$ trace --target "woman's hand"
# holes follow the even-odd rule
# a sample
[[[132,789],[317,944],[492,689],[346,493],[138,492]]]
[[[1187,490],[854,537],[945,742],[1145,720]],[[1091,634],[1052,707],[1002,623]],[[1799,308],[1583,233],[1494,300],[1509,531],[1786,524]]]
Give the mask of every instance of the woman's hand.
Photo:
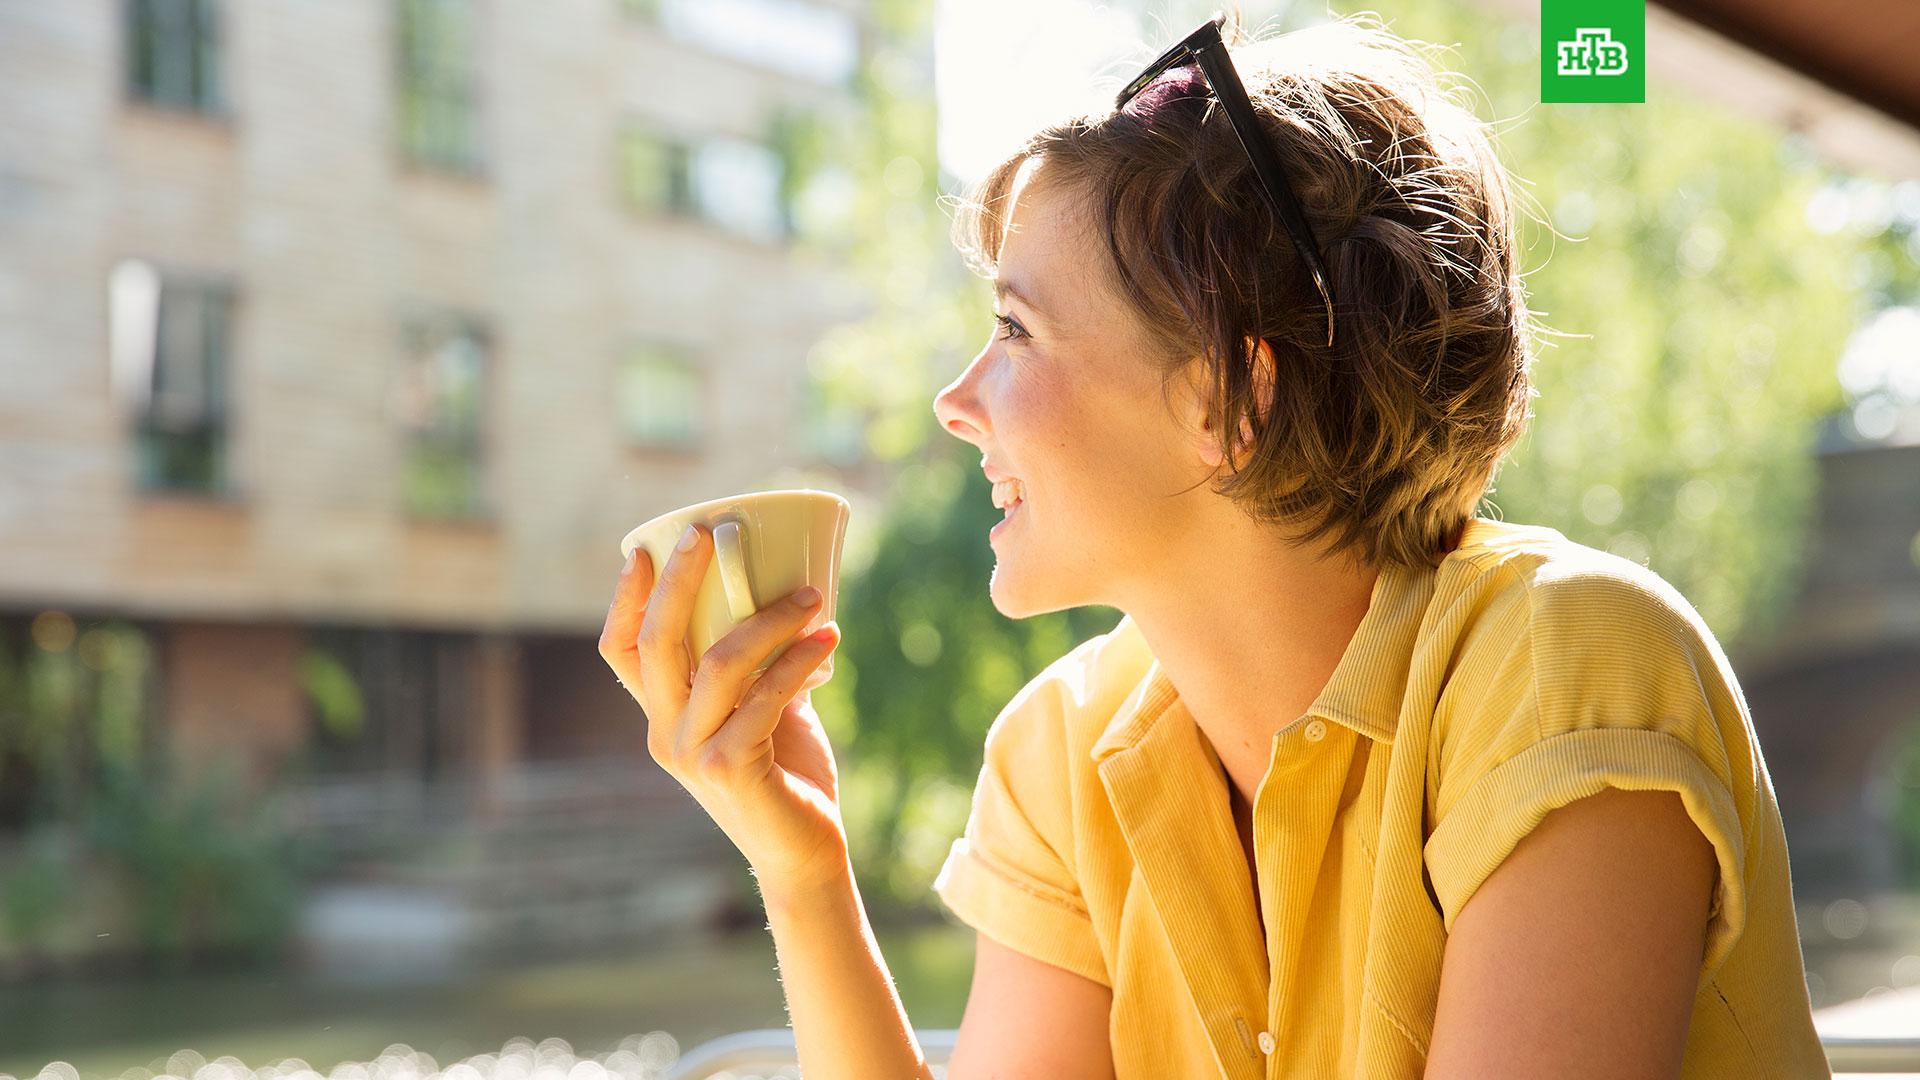
[[[648,552],[639,548],[620,576],[599,645],[600,654],[647,713],[649,752],[699,803],[744,854],[758,877],[791,889],[829,880],[846,861],[846,838],[838,804],[836,767],[829,742],[808,695],[819,669],[840,639],[835,622],[797,643],[755,680],[752,669],[807,624],[821,600],[800,607],[791,595],[771,603],[718,640],[693,667],[686,634],[698,587],[713,556],[709,532],[697,527],[694,547],[671,555],[656,584]]]

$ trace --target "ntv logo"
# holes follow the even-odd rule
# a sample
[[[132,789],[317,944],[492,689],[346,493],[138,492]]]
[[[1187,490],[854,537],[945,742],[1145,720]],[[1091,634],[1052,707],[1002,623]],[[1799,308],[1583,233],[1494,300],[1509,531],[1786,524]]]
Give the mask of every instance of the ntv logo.
[[[1646,65],[1645,0],[1542,0],[1539,29],[1542,102],[1646,102]]]
[[[1628,69],[1628,49],[1624,43],[1613,41],[1608,27],[1588,28],[1577,28],[1575,40],[1562,40],[1557,42],[1557,74],[1563,76],[1603,75],[1607,76],[1624,75]]]

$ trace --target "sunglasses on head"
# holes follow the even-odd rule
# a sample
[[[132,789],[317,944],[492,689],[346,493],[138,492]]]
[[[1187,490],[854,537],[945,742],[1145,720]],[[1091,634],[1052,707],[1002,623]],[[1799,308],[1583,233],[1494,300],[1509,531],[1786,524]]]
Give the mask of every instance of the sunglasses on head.
[[[1253,106],[1231,61],[1220,32],[1225,15],[1217,13],[1159,57],[1119,93],[1115,108],[1122,109],[1166,70],[1194,63],[1220,102],[1269,199],[1311,275],[1325,306],[1328,347],[1334,340],[1333,302],[1328,276],[1319,255],[1316,242],[1272,146],[1257,121]]]

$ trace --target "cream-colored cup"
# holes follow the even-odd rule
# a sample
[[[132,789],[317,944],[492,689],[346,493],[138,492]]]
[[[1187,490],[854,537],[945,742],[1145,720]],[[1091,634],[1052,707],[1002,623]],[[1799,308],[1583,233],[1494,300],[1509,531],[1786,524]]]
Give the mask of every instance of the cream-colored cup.
[[[696,595],[688,629],[688,643],[695,666],[708,648],[763,607],[779,602],[809,583],[821,591],[823,603],[804,627],[772,652],[751,673],[757,677],[782,656],[791,645],[836,618],[838,571],[851,505],[836,493],[810,489],[789,489],[735,495],[695,504],[655,517],[631,530],[621,542],[622,558],[638,549],[652,558],[653,576],[657,582],[687,525],[698,521],[711,533],[712,555]],[[825,682],[832,675],[832,655],[808,681],[809,687]]]

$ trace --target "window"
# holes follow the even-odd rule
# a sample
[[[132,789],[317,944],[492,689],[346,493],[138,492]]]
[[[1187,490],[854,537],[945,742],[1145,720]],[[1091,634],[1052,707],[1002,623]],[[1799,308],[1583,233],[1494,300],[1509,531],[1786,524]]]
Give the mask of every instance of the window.
[[[807,0],[650,0],[638,6],[650,9],[671,36],[720,54],[828,85],[846,85],[857,66],[859,38],[857,25],[851,15]]]
[[[405,438],[402,473],[403,501],[408,512],[421,517],[457,518],[482,516],[486,513],[482,455],[486,393],[487,344],[484,332],[474,321],[457,315],[414,320],[405,330],[406,356],[396,392],[396,410]]]
[[[627,203],[638,212],[688,215],[710,222],[738,235],[769,243],[780,243],[792,235],[793,218],[789,205],[786,158],[776,149],[755,141],[715,136],[689,141],[635,126],[620,135],[620,184]]]
[[[480,166],[477,136],[473,16],[469,0],[399,0],[399,126],[403,154],[416,163],[463,173],[476,173]]]
[[[132,98],[167,107],[209,113],[217,112],[223,106],[219,73],[219,22],[214,0],[126,0],[128,87]]]
[[[694,206],[690,188],[689,153],[685,144],[646,130],[629,129],[620,136],[620,181],[622,193],[629,206],[642,213],[693,213]]]
[[[682,350],[655,344],[637,346],[628,353],[618,371],[617,401],[623,432],[637,444],[672,448],[688,448],[697,443],[702,436],[701,371]]]
[[[696,146],[691,161],[690,175],[693,200],[701,216],[743,236],[767,242],[779,241],[787,235],[789,223],[782,194],[783,161],[778,153],[760,144],[731,138],[711,138]]]
[[[109,293],[111,367],[117,393],[133,417],[137,482],[142,489],[224,493],[228,487],[227,448],[227,395],[232,289],[223,282],[162,273],[142,260],[124,260],[111,272]]]
[[[469,732],[478,702],[478,656],[476,639],[461,634],[339,627],[309,627],[300,667],[310,734],[300,751],[310,772],[323,776],[410,776],[427,781],[458,773],[462,761],[470,756]]]

